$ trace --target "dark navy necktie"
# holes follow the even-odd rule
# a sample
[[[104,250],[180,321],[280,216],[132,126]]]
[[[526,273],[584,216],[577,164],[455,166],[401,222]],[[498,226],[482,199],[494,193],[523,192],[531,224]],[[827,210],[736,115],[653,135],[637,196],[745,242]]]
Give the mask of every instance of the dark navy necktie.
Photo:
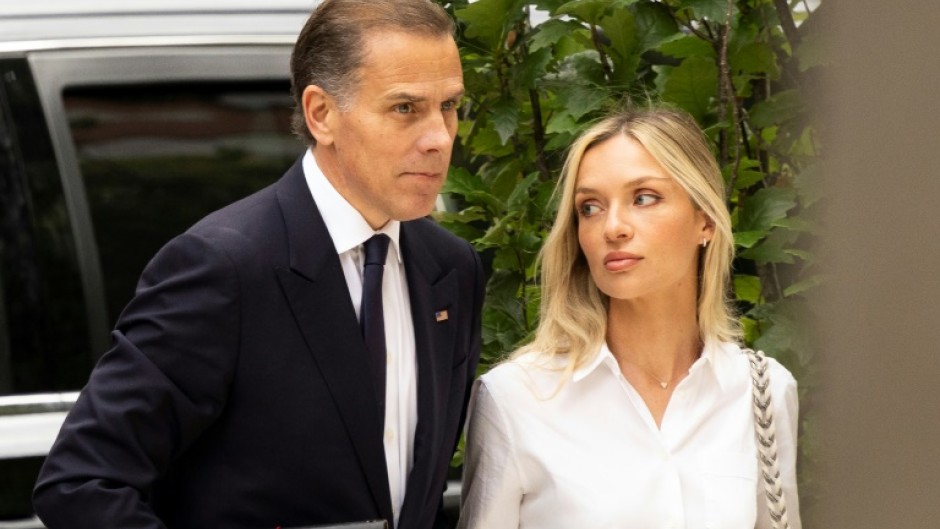
[[[377,393],[379,408],[384,422],[384,413],[387,360],[383,308],[382,283],[387,252],[390,240],[387,235],[377,234],[364,243],[365,262],[363,272],[363,286],[360,313],[361,328],[370,359],[370,368]]]

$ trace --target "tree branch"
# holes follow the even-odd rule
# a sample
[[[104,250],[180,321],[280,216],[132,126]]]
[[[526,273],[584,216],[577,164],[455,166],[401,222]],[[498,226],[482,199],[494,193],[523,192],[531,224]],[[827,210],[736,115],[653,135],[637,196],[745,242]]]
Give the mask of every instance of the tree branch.
[[[530,89],[529,92],[530,103],[532,108],[533,136],[536,152],[536,165],[539,171],[541,180],[546,181],[550,180],[551,174],[545,156],[545,139],[539,95],[537,89]]]
[[[734,4],[734,0],[728,0],[728,8],[726,21],[721,28],[721,44],[719,56],[720,84],[720,99],[719,120],[723,123],[727,115],[726,106],[731,108],[731,125],[722,130],[721,155],[723,164],[728,158],[728,144],[733,141],[734,150],[733,161],[733,166],[726,192],[726,201],[730,199],[737,177],[740,166],[741,156],[741,136],[737,130],[740,123],[740,114],[728,57],[728,52]]]
[[[599,31],[596,25],[592,23],[590,28],[591,32],[592,41],[596,50],[597,50],[600,56],[600,61],[606,77],[608,81],[611,81],[613,77],[613,72],[606,54],[603,49],[603,45],[600,41],[599,35],[600,37]]]
[[[693,34],[699,38],[707,42],[714,43],[714,39],[709,35],[702,32],[693,26],[690,19],[678,16],[679,14],[675,7],[666,2],[661,3],[666,7],[674,21],[678,24],[689,30]]]
[[[792,50],[795,50],[800,41],[799,33],[786,0],[772,0],[782,28]]]

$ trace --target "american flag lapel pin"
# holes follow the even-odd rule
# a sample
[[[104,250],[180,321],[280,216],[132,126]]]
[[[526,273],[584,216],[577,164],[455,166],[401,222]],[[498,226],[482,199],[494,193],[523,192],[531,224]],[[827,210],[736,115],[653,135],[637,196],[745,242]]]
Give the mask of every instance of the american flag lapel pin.
[[[436,322],[442,322],[448,320],[449,316],[447,310],[439,310],[435,312],[435,318]]]

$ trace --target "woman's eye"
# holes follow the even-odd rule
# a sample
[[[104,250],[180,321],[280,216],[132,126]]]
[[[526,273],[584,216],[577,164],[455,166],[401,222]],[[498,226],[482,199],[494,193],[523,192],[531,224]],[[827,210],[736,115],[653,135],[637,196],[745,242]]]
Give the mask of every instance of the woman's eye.
[[[600,208],[597,204],[591,203],[583,203],[578,208],[578,212],[580,216],[584,217],[588,217],[592,216],[598,212]]]
[[[651,205],[657,202],[661,198],[656,195],[645,193],[643,194],[637,195],[634,202],[636,205],[643,206]]]
[[[406,114],[415,112],[414,104],[410,103],[399,103],[394,108],[395,112],[403,114]]]

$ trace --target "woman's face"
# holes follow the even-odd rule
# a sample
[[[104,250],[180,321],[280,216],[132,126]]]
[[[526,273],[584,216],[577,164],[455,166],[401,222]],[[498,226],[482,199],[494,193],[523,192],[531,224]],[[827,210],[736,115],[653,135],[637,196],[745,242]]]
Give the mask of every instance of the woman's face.
[[[633,300],[657,295],[672,298],[681,293],[697,293],[697,257],[703,238],[711,239],[713,230],[704,213],[694,207],[687,193],[638,142],[623,135],[617,135],[591,148],[584,154],[576,178],[575,201],[580,246],[587,260],[593,280],[601,291],[612,299]]]

